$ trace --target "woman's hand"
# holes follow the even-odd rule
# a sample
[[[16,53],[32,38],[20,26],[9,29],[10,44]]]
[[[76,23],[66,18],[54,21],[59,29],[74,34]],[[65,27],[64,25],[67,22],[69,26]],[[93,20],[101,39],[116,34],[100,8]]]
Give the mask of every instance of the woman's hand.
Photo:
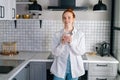
[[[70,34],[63,34],[62,38],[61,39],[62,44],[70,43],[72,39]]]

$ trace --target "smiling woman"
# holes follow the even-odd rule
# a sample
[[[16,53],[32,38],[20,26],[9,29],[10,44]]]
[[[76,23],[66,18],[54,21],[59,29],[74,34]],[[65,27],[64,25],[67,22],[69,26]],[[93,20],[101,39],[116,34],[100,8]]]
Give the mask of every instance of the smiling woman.
[[[75,15],[72,9],[68,9],[64,11],[62,15],[62,20],[64,25],[63,29],[55,33],[52,41],[52,54],[54,55],[54,59],[53,63],[51,67],[51,71],[54,75],[54,79],[52,80],[78,80],[79,76],[82,76],[85,72],[83,64],[82,56],[85,52],[85,37],[84,33],[83,33],[74,27]],[[62,73],[64,74],[61,74]]]

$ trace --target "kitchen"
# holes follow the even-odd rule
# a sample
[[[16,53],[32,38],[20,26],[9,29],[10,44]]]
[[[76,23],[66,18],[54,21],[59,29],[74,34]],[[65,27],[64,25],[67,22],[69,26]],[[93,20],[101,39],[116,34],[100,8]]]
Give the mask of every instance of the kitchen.
[[[33,60],[33,61],[37,61],[37,59],[41,59],[40,61],[47,59],[48,54],[44,55],[43,54],[51,51],[51,42],[52,34],[62,28],[62,26],[61,15],[63,11],[59,10],[55,10],[47,9],[48,6],[53,6],[51,5],[58,6],[58,1],[56,0],[48,0],[46,1],[38,0],[38,3],[42,6],[43,10],[39,12],[42,14],[40,18],[38,19],[22,19],[22,16],[21,18],[16,20],[14,19],[10,20],[2,19],[0,22],[0,44],[2,45],[3,42],[16,42],[17,44],[17,50],[19,51],[18,55],[10,56],[5,56],[1,55],[1,57],[7,59],[15,59],[20,58],[18,59],[23,60],[27,61],[19,65],[25,65],[20,67],[20,66],[16,67],[17,73],[19,73],[26,64]],[[102,0],[107,6],[107,11],[93,11],[93,7],[97,2],[98,4],[98,0],[80,0],[82,1],[76,0],[76,6],[87,6],[88,8],[89,9],[77,10],[75,12],[77,17],[76,18],[75,26],[83,31],[86,35],[86,47],[87,52],[96,52],[95,48],[97,43],[104,41],[110,42],[110,38],[111,14],[111,2],[113,1],[106,0]],[[16,10],[17,10],[16,14],[24,14],[28,13],[29,10],[27,8],[29,3],[24,4],[26,0],[20,0],[24,2],[23,3],[19,2],[15,2]],[[36,55],[38,55],[41,57],[36,58]],[[39,55],[38,53],[44,53]],[[14,74],[10,76],[15,76],[15,74]],[[2,52],[2,46],[0,49],[1,49]],[[10,73],[14,73],[14,70],[13,72]],[[42,22],[39,21],[42,20]],[[19,69],[18,67],[19,67],[21,68]],[[28,54],[31,53],[30,55]],[[24,56],[26,55],[27,57]],[[18,56],[23,56],[21,57]],[[29,59],[32,58],[31,60]],[[41,23],[41,27],[40,25]]]

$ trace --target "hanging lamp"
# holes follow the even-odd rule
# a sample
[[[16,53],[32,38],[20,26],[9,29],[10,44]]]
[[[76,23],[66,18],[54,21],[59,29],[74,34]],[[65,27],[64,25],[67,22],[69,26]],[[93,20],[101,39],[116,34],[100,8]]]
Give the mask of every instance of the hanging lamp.
[[[93,11],[102,10],[107,10],[107,6],[101,2],[103,1],[101,0],[99,0],[98,3],[99,4],[94,5],[93,10]]]

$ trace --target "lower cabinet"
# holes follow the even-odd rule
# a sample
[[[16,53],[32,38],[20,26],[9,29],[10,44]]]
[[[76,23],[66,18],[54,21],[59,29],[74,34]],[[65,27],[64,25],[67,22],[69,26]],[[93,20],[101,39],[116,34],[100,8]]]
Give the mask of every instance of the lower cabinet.
[[[88,70],[88,80],[116,80],[117,72],[117,64],[115,63],[89,63]]]
[[[44,62],[30,62],[30,80],[46,80],[46,63]]]
[[[116,78],[114,77],[108,77],[100,76],[102,77],[98,76],[94,76],[96,77],[89,77],[88,80],[116,80]]]
[[[29,65],[28,65],[20,71],[12,80],[29,80]]]
[[[30,62],[27,66],[20,71],[12,80],[47,80],[46,75],[47,77],[46,70],[46,62]]]
[[[53,80],[53,74],[51,74],[50,69],[50,68],[52,64],[52,62],[30,62],[27,66],[20,71],[12,80]],[[113,63],[88,63],[88,68],[85,73],[85,75],[80,77],[79,79],[82,80],[116,80],[117,72],[117,64]]]

